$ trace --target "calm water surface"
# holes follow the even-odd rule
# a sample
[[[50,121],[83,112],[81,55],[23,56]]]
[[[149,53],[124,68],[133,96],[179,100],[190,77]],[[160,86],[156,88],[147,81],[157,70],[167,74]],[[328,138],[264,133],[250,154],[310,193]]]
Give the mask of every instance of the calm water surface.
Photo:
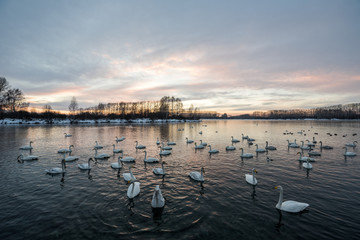
[[[0,126],[0,239],[169,239],[360,239],[360,153],[357,147],[347,149],[358,154],[354,157],[344,159],[344,144],[355,141],[360,142],[360,122],[326,121],[271,121],[210,120],[196,123],[133,125],[7,126]],[[127,139],[117,144],[117,148],[123,149],[125,154],[137,158],[133,173],[141,183],[141,194],[132,201],[126,197],[127,185],[121,174],[127,172],[129,164],[125,164],[118,177],[118,171],[111,168],[110,164],[117,161],[118,154],[112,155],[116,135]],[[313,136],[325,145],[333,146],[334,150],[322,150],[322,156],[316,158],[312,170],[306,171],[299,163],[297,153],[299,149],[288,149],[286,140],[294,141],[313,140]],[[154,167],[160,167],[160,163],[143,164],[144,150],[135,150],[135,139],[147,147],[148,156],[158,156],[157,137],[163,142],[172,141],[176,142],[171,155],[162,158],[166,163],[167,176],[163,179],[151,173]],[[284,200],[295,200],[311,204],[302,214],[279,213],[275,207],[280,193],[273,188],[280,184],[284,189]],[[56,153],[59,148],[67,148],[70,144],[74,145],[73,155],[81,156],[79,160],[67,163],[66,174],[53,176],[45,174],[44,169],[60,166],[61,154]],[[77,164],[85,162],[94,155],[95,140],[105,147],[98,152],[112,154],[108,160],[98,160],[90,172],[78,169]],[[150,203],[155,186],[159,184],[167,203],[161,215],[154,215]],[[264,149],[266,140],[278,150],[255,155],[255,145],[249,145],[241,137],[242,133],[256,139],[255,143]],[[21,146],[28,145],[30,140],[34,142],[31,154],[39,156],[39,160],[19,163],[15,160],[20,153],[27,155],[28,151],[18,150]],[[194,144],[186,144],[185,137],[197,142],[201,139],[221,152],[209,156],[208,148],[194,152]],[[205,181],[202,185],[188,178],[189,171],[205,168]],[[257,169],[258,185],[254,188],[245,181],[245,173],[251,173],[252,167]],[[225,151],[225,147],[231,144],[231,136],[240,140],[235,151]],[[255,156],[251,159],[240,160],[240,147]],[[74,137],[64,138],[64,132],[71,133]],[[314,150],[320,151],[318,142]],[[265,161],[268,156],[274,161]]]

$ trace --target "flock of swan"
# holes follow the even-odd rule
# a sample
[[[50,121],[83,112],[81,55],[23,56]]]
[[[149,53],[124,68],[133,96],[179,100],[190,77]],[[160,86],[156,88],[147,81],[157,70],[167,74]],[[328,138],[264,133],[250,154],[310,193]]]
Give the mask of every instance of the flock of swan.
[[[297,159],[302,163],[303,168],[309,170],[313,167],[311,163],[317,161],[312,156],[321,156],[321,152],[312,151],[317,143],[314,136],[313,141],[307,140],[306,146],[303,140],[301,146],[296,143],[296,138],[293,143],[287,140],[287,148],[298,148],[302,150],[297,153],[301,156]],[[283,190],[282,186],[276,186],[275,189],[279,189],[279,199],[276,208],[282,211],[295,213],[300,212],[307,208],[309,204],[291,200],[283,201]],[[46,173],[52,175],[66,173],[66,162],[78,160],[79,156],[71,156],[74,147],[72,144],[67,148],[59,149],[57,152],[63,155],[61,159],[61,167],[55,167],[45,170]],[[132,163],[128,168],[128,172],[123,172],[123,178],[129,185],[127,191],[128,198],[132,199],[139,195],[141,183],[137,180],[131,169],[137,167]],[[78,168],[82,170],[91,170],[91,162],[103,159],[109,159],[111,155],[104,153],[98,153],[98,150],[104,148],[96,140],[93,149],[95,152],[94,157],[90,157],[87,162],[78,164]],[[123,162],[134,163],[136,159],[130,156],[124,157],[124,151],[120,149],[116,149],[116,144],[113,145],[113,154],[119,153],[118,161],[110,164],[111,168],[119,170],[123,168]],[[162,194],[160,187],[157,184],[155,187],[151,204],[153,208],[162,208],[165,204],[165,199]],[[209,148],[208,154],[214,154],[219,153],[219,150],[213,148],[201,139],[199,144],[186,137],[186,144],[194,144],[195,151],[199,149]],[[177,142],[167,142],[167,146],[157,138],[156,144],[159,149],[159,154],[160,158],[165,155],[171,155],[172,146]],[[147,156],[146,146],[142,145],[135,141],[135,150],[142,149],[144,153],[144,163],[159,163],[159,158]],[[205,170],[203,166],[200,171],[191,171],[188,175],[190,178],[201,183],[205,182]],[[256,177],[257,170],[253,168],[251,174],[245,174],[245,181],[251,185],[255,186],[259,183]],[[259,154],[278,149],[267,142],[265,148],[260,148],[258,144],[255,144],[256,148],[254,153]],[[163,177],[167,174],[164,166],[166,162],[162,160],[161,167],[153,168],[153,173]],[[356,153],[347,151],[349,147],[355,148],[357,145],[357,141],[345,144],[344,149],[345,149],[344,156],[356,156]],[[31,155],[24,156],[20,154],[17,160],[20,162],[37,160],[39,156]],[[237,148],[233,144],[241,141],[231,136],[231,146],[226,146],[225,151],[232,151]],[[253,153],[245,153],[243,148],[240,148],[241,152],[240,159],[249,158],[253,158]],[[255,139],[242,135],[242,140],[247,140],[248,144],[252,145]],[[320,140],[320,150],[325,149],[331,150],[334,147],[325,145]],[[29,145],[20,147],[19,150],[32,150],[32,140]],[[116,137],[115,142],[116,143],[126,140],[124,136],[120,138]],[[66,138],[73,135],[64,133]],[[305,156],[304,151],[308,151],[309,156]],[[273,160],[267,157],[268,161]]]

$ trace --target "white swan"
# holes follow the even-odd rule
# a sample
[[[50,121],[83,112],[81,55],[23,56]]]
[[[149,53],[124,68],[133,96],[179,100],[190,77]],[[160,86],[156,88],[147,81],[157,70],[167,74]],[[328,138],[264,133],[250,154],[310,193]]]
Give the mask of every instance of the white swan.
[[[70,134],[64,133],[65,137],[72,137],[72,134]]]
[[[131,199],[137,196],[140,192],[140,182],[136,181],[131,181],[131,182],[128,188],[127,192],[127,196]]]
[[[156,143],[158,145],[160,145],[160,142],[158,137]]]
[[[122,151],[121,155],[122,162],[135,162],[136,159],[134,157],[128,156],[124,158],[123,156],[123,152]],[[120,157],[121,156],[118,157],[119,159]]]
[[[60,149],[59,148],[58,153],[68,153],[72,152],[72,148],[75,146],[71,145],[70,145],[68,149],[64,148],[65,149]]]
[[[273,146],[270,146],[268,145],[268,141],[266,141],[266,145],[265,149],[270,150],[277,150],[277,148]]]
[[[144,151],[145,155],[144,158],[144,162],[151,163],[159,162],[159,159],[157,158],[151,157],[147,158],[147,151]]]
[[[194,171],[190,172],[189,175],[193,180],[197,181],[204,182],[204,178],[203,173],[205,173],[205,170],[202,166],[201,171],[202,172]]]
[[[313,139],[312,143],[315,144],[317,143],[317,140],[316,142],[315,137],[313,137]]]
[[[25,156],[22,154],[20,154],[17,158],[18,162],[29,161],[34,160],[38,160],[38,156],[33,155],[29,155]]]
[[[34,148],[30,145],[34,142],[30,141],[29,145],[20,147],[19,149],[22,150],[31,150]]]
[[[304,141],[301,141],[302,144],[300,148],[303,150],[310,150],[310,146],[304,146]]]
[[[188,139],[186,136],[186,143],[189,144],[194,142],[195,141]]]
[[[260,148],[258,148],[258,144],[255,144],[256,148],[256,150],[254,150],[258,153],[261,153],[266,152],[266,149]]]
[[[195,144],[195,148],[194,146],[195,150],[198,149],[204,149],[205,147],[205,146],[201,144],[199,145],[197,145],[196,141]]]
[[[165,164],[167,163],[163,161],[161,165],[163,167],[159,168],[155,168],[153,169],[153,173],[157,175],[166,175],[165,169],[164,168],[164,164]]]
[[[95,141],[96,145],[93,147],[96,149],[101,149],[104,147],[100,145],[99,145],[97,141]]]
[[[207,146],[211,149],[208,151],[210,154],[217,153],[219,153],[219,150],[215,149],[213,149],[212,150],[211,145],[209,145]]]
[[[345,146],[352,147],[354,148],[358,145],[354,144],[359,142],[355,141],[352,143],[346,143]]]
[[[235,140],[233,136],[231,136],[231,141],[234,143],[240,142],[240,140],[236,139]]]
[[[289,142],[289,140],[287,140],[288,142],[288,147],[295,148],[299,148],[299,146],[296,142],[296,138],[294,142]]]
[[[176,145],[176,143],[174,142],[169,142],[168,140],[167,144],[168,146],[171,145]]]
[[[125,137],[118,138],[116,135],[116,140],[114,141],[119,142],[125,140]]]
[[[303,157],[301,152],[296,153],[301,155],[300,156],[298,160],[301,161],[306,162],[304,161],[315,162],[315,159],[310,157],[306,157],[306,156]]]
[[[151,204],[152,208],[163,208],[165,204],[165,200],[161,192],[159,185],[156,185],[153,195]]]
[[[312,164],[308,162],[310,161],[307,159],[306,162],[303,163],[302,166],[307,169],[312,169]]]
[[[320,149],[333,149],[333,147],[332,146],[324,145],[323,147],[322,142],[323,141],[319,141],[320,145]]]
[[[83,170],[90,170],[91,168],[90,161],[95,161],[91,158],[89,158],[88,161],[88,163],[86,163],[78,164],[78,167]]]
[[[203,140],[200,140],[200,144],[204,146],[207,146],[207,143],[202,141]]]
[[[64,158],[66,162],[69,162],[74,161],[79,159],[79,156],[74,156],[68,155],[70,156],[66,157],[66,153],[64,151],[63,156],[63,160]]]
[[[136,142],[135,140],[136,144],[135,148],[138,149],[145,149],[146,147],[147,146],[141,145],[139,145],[137,140]]]
[[[235,146],[231,145],[232,146],[226,146],[225,150],[227,151],[231,151],[236,150]]]
[[[136,180],[136,178],[133,174],[131,169],[136,167],[132,165],[133,166],[129,166],[129,173],[123,173],[123,176],[124,180],[128,182],[128,181],[132,181]]]
[[[245,176],[246,182],[252,185],[257,185],[258,182],[255,176],[255,172],[256,174],[257,172],[255,168],[252,169],[252,174],[245,174]]]
[[[276,205],[276,208],[283,211],[294,213],[300,212],[302,211],[310,205],[308,204],[290,200],[286,201],[283,202],[283,188],[280,186],[278,186],[274,188],[276,189],[280,189],[279,201],[278,202]]]
[[[248,136],[244,136],[244,134],[242,134],[242,139],[248,139]]]
[[[310,151],[308,153],[309,156],[321,156],[321,153],[316,151],[312,151],[312,149],[310,149]]]
[[[161,149],[164,150],[172,150],[172,147],[168,146],[164,146],[164,143],[163,142],[161,143],[162,145]]]
[[[111,167],[115,169],[121,169],[122,167],[122,165],[121,160],[122,160],[120,156],[119,155],[118,160],[119,161],[111,163]]]
[[[45,171],[47,174],[51,174],[53,175],[63,173],[65,173],[66,164],[65,163],[65,159],[62,159],[61,161],[61,165],[62,167],[61,168],[57,167],[49,169],[45,169]]]
[[[121,149],[117,149],[115,148],[115,144],[113,144],[113,153],[121,153],[124,151]]]
[[[97,149],[96,148],[92,149],[96,151],[95,152],[94,158],[97,159],[107,159],[111,157],[109,154],[107,154],[103,153],[98,155]]]
[[[307,146],[312,147],[314,147],[316,145],[308,140],[306,140],[307,142]]]
[[[160,150],[159,155],[161,156],[166,155],[170,155],[171,153],[171,151],[167,150],[163,150],[159,147]]]
[[[345,148],[345,151],[344,156],[355,156],[358,155],[354,152],[349,152],[347,151],[347,147],[343,147]]]
[[[239,148],[241,149],[241,153],[240,157],[243,158],[252,158],[253,156],[253,154],[249,153],[244,153],[244,152],[243,148]]]

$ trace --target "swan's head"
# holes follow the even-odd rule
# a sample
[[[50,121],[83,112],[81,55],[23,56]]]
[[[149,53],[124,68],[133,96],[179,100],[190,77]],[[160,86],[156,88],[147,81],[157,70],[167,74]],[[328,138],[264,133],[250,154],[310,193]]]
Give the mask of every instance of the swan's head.
[[[74,147],[74,145],[70,145],[69,147]]]
[[[94,161],[94,159],[93,158],[89,158],[88,161]]]
[[[122,160],[122,156],[119,156],[118,159],[119,160],[121,161]]]
[[[254,168],[251,170],[255,173],[257,173],[257,170]]]
[[[297,152],[297,154],[301,154],[301,152]]]
[[[278,185],[279,186],[274,187],[274,189],[278,189],[283,190],[282,186]]]
[[[205,172],[205,168],[203,167],[202,166],[201,170],[204,174]]]
[[[167,164],[164,160],[162,163],[163,164]]]

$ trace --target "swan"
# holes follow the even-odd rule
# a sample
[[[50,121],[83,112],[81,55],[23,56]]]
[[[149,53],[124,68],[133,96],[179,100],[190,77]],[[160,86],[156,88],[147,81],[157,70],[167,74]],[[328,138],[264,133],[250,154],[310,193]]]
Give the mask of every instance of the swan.
[[[226,146],[225,150],[226,148],[226,151],[232,151],[237,149],[232,145],[230,146]]]
[[[333,147],[331,146],[326,145],[324,146],[322,145],[322,141],[319,141],[320,145],[320,149],[333,149]]]
[[[289,140],[287,140],[288,142],[288,147],[295,148],[299,148],[299,146],[296,142],[296,138],[294,142],[289,142]]]
[[[125,137],[118,138],[116,135],[116,140],[114,141],[119,142],[125,140]]]
[[[168,140],[167,144],[168,146],[171,145],[176,145],[176,143],[174,142],[169,142]]]
[[[280,186],[276,186],[275,189],[280,189],[279,201],[278,202],[276,205],[276,208],[283,211],[294,213],[300,212],[302,211],[310,205],[308,204],[290,200],[286,201],[283,202],[283,188],[279,185]]]
[[[236,139],[235,140],[233,136],[231,136],[231,141],[234,143],[240,142],[240,140]]]
[[[256,140],[253,138],[248,137],[247,139],[250,143],[251,142]]]
[[[34,160],[38,160],[38,156],[33,155],[29,155],[25,156],[22,154],[20,154],[17,158],[18,162],[29,161]]]
[[[70,134],[64,133],[65,137],[72,137],[72,134]]]
[[[246,182],[252,185],[257,185],[257,181],[258,182],[255,176],[255,172],[256,174],[257,172],[255,168],[252,169],[252,174],[245,174],[245,176]]]
[[[136,144],[135,148],[138,149],[145,149],[146,147],[147,146],[141,145],[139,145],[137,140],[136,142],[135,140]]]
[[[158,145],[160,145],[160,142],[158,137],[156,143]]]
[[[152,208],[163,208],[165,204],[165,200],[161,192],[159,185],[156,185],[153,195],[151,204]]]
[[[317,140],[316,142],[315,137],[313,137],[313,139],[312,143],[315,144],[317,143]]]
[[[199,145],[197,145],[196,141],[195,144],[195,148],[194,146],[195,150],[198,149],[204,149],[205,147],[205,146],[201,144]]]
[[[107,159],[111,157],[109,154],[107,154],[103,153],[98,155],[97,150],[96,148],[92,149],[96,151],[95,152],[94,158],[97,159]]]
[[[303,150],[310,150],[310,146],[304,146],[304,141],[301,141],[302,144],[300,148]]]
[[[136,180],[136,178],[133,174],[131,169],[133,168],[137,168],[136,167],[132,165],[133,166],[129,166],[129,173],[123,173],[123,176],[124,180],[128,182],[128,181],[132,181]]]
[[[358,155],[354,152],[349,152],[347,151],[347,147],[343,147],[345,148],[345,151],[344,156],[355,156]]]
[[[20,147],[19,149],[22,150],[31,150],[34,148],[30,145],[34,142],[30,141],[29,145]]]
[[[308,140],[306,140],[307,142],[307,146],[312,147],[314,147],[316,145]]]
[[[79,159],[79,156],[74,156],[68,155],[70,156],[66,157],[66,153],[64,151],[63,156],[63,160],[64,158],[66,162],[69,162],[74,161]]]
[[[244,134],[242,134],[242,139],[248,139],[248,136],[244,136]]]
[[[204,178],[203,173],[205,173],[205,170],[202,166],[201,171],[202,172],[194,171],[190,172],[189,175],[193,180],[197,181],[204,182]]]
[[[207,143],[202,141],[203,140],[200,140],[200,144],[204,146],[207,146]]]
[[[211,145],[209,145],[207,146],[211,149],[208,151],[210,154],[215,153],[219,153],[219,150],[215,149],[213,149],[212,150]]]
[[[168,146],[164,146],[164,144],[162,141],[162,145],[161,149],[164,150],[172,150],[172,147]]]
[[[153,169],[153,173],[156,175],[165,175],[166,173],[164,168],[164,164],[165,164],[167,163],[163,161],[161,165],[163,167],[159,168],[155,168]]]
[[[45,172],[48,174],[52,174],[52,175],[56,174],[65,173],[66,164],[65,163],[65,159],[62,159],[61,161],[61,165],[62,167],[61,168],[57,167],[49,169],[45,169]]]
[[[273,146],[270,146],[268,145],[268,141],[266,141],[266,145],[265,149],[270,150],[277,150],[277,148]]]
[[[159,147],[160,150],[159,155],[161,156],[166,155],[170,155],[171,153],[171,151],[167,150],[163,150]]]
[[[354,144],[359,142],[355,141],[352,143],[346,143],[345,146],[352,147],[354,148],[358,145]]]
[[[258,148],[258,144],[255,144],[256,148],[256,152],[259,153],[267,152],[266,151],[266,149],[260,148]]]
[[[186,142],[187,144],[195,142],[192,140],[189,140],[186,136]]]
[[[253,154],[249,153],[244,153],[243,148],[239,148],[241,149],[241,153],[240,157],[243,158],[252,158],[253,156]]]
[[[96,149],[101,149],[104,147],[100,145],[99,145],[97,141],[95,141],[96,145],[93,147]]]
[[[140,192],[140,182],[136,181],[131,181],[131,182],[128,188],[127,193],[128,198],[132,199],[133,198],[137,196]]]
[[[88,161],[88,163],[86,163],[78,164],[78,167],[83,170],[90,170],[91,168],[90,161],[95,161],[91,158],[89,158]]]
[[[310,157],[306,157],[306,156],[303,157],[301,152],[296,153],[301,155],[300,156],[298,160],[301,161],[305,162],[306,161],[308,160],[310,162],[315,162],[315,159]]]
[[[150,163],[159,162],[159,159],[151,157],[147,158],[146,155],[147,157],[147,151],[144,151],[145,155],[144,158],[144,162]]]
[[[203,132],[201,131],[199,131],[199,133],[201,136]]]
[[[111,163],[111,167],[115,169],[121,169],[122,167],[122,163],[121,162],[122,160],[120,156],[118,158],[118,162],[115,162]]]
[[[135,162],[136,159],[134,157],[128,156],[124,158],[123,155],[123,151],[121,154],[122,162]],[[120,157],[121,156],[117,157],[120,158]]]
[[[71,148],[75,146],[71,145],[70,145],[68,149],[60,149],[59,148],[58,153],[71,153],[72,151],[72,149]]]
[[[124,151],[121,149],[117,149],[115,148],[115,144],[113,144],[113,153],[120,153]]]
[[[312,149],[310,149],[310,151],[308,153],[309,156],[321,156],[321,153],[320,152],[312,151]]]
[[[302,165],[304,168],[308,169],[312,169],[312,164],[310,164],[308,159],[307,159],[305,164],[305,161]]]

